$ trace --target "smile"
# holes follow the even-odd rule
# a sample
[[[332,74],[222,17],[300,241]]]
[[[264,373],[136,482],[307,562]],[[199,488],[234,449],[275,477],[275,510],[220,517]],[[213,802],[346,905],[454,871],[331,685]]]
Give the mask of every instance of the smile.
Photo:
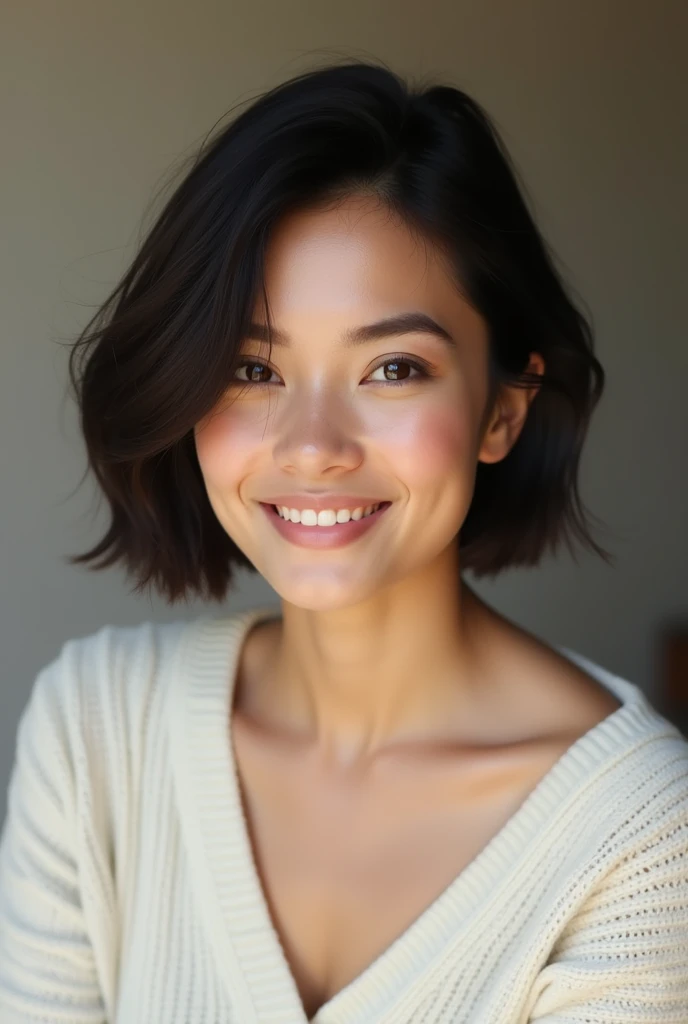
[[[305,516],[307,522],[294,522],[283,517],[274,505],[260,502],[261,506],[269,520],[282,537],[298,546],[325,549],[338,548],[356,540],[375,526],[390,506],[392,502],[384,502],[372,507],[375,510],[366,515],[362,513],[356,518],[349,518],[348,521],[322,525],[316,523],[308,524],[314,517]]]

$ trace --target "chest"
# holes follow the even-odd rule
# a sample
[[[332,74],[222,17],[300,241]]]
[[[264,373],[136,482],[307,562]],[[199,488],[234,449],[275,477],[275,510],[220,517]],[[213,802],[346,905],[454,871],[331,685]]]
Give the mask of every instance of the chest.
[[[315,771],[308,760],[271,749],[237,723],[233,735],[243,806],[257,870],[270,915],[309,1018],[334,995],[356,978],[420,917],[501,830],[566,747],[550,743],[478,760],[401,761],[375,774],[332,778]]]

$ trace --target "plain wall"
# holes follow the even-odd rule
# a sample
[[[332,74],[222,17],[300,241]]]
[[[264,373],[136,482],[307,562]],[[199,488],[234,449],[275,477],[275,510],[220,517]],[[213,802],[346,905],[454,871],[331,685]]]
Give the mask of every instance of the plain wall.
[[[578,650],[654,692],[657,630],[665,621],[688,614],[687,376],[685,284],[688,160],[685,43],[688,33],[688,5],[682,0],[649,4],[635,0],[470,0],[413,4],[405,0],[335,3],[263,0],[248,2],[118,0],[118,4],[32,1],[6,6],[0,39],[3,152],[0,168],[2,206],[0,377],[1,456],[0,817],[14,751],[16,723],[39,668],[53,658],[66,638],[88,634],[102,625],[188,617],[222,606],[165,606],[161,600],[135,596],[119,570],[98,574],[68,566],[63,557],[94,542],[106,520],[90,479],[79,488],[85,462],[73,402],[65,397],[67,346],[134,254],[143,217],[161,182],[231,107],[329,55],[381,58],[405,75],[432,75],[470,91],[494,117],[527,184],[536,215],[569,280],[591,314],[609,387],[589,434],[581,472],[584,501],[610,528],[597,536],[618,558],[614,570],[588,555],[575,564],[565,553],[535,570],[512,573],[477,589],[502,611],[546,639]],[[234,609],[278,599],[264,581],[247,573],[226,606]]]

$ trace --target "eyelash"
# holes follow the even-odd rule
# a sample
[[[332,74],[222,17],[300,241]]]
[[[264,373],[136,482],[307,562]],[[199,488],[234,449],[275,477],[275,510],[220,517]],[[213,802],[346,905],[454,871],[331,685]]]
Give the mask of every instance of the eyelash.
[[[403,385],[434,376],[433,372],[426,366],[416,360],[405,356],[400,355],[388,357],[371,371],[371,374],[391,363],[406,363],[418,372],[419,376],[409,378],[397,381],[374,381],[373,384],[382,384],[386,386],[398,386]],[[274,373],[265,363],[258,359],[254,358],[244,360],[238,365],[237,370],[247,366],[262,366]],[[242,380],[236,378],[231,382],[251,386],[268,386],[273,382]]]

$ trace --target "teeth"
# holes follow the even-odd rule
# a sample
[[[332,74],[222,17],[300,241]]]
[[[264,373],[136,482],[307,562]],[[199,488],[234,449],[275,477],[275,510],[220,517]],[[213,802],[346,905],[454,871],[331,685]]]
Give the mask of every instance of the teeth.
[[[285,506],[276,506],[279,515],[286,520],[308,526],[331,526],[337,523],[344,523],[350,520],[356,521],[373,513],[379,508],[381,503],[356,508],[352,511],[347,509],[335,510],[324,510],[317,512],[311,509],[298,510],[289,508]]]

